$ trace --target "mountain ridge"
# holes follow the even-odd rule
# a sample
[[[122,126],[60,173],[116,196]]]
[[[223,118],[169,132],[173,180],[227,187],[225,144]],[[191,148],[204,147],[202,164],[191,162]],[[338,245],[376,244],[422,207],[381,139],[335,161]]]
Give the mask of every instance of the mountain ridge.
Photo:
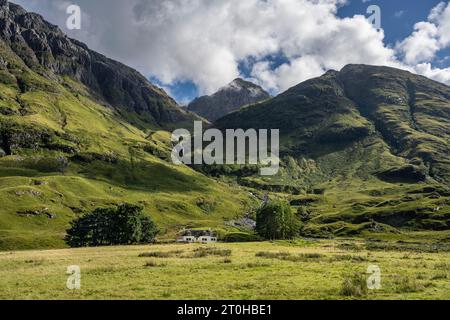
[[[143,76],[139,72],[90,49],[84,44],[77,40],[69,38],[57,27],[45,21],[43,17],[35,13],[29,13],[21,7],[5,0],[0,3],[1,10],[0,21],[0,36],[24,62],[27,66],[36,71],[46,73],[46,68],[54,73],[63,76],[70,76],[90,88],[96,97],[115,108],[122,116],[130,120],[133,124],[141,127],[154,126],[162,127],[193,120],[193,116],[188,114],[178,106],[176,102],[161,89],[153,85]]]
[[[450,130],[450,109],[449,105],[450,87],[417,75],[393,68],[362,65],[348,65],[340,71],[329,71],[320,77],[308,80],[289,89],[278,96],[261,104],[248,107],[219,119],[215,124],[220,128],[279,128],[283,137],[300,138],[298,142],[291,142],[293,149],[289,150],[288,144],[284,144],[284,151],[288,153],[314,153],[314,144],[331,145],[335,142],[349,143],[370,136],[381,134],[393,153],[411,160],[418,157],[429,166],[437,165],[441,168],[447,182],[450,172],[445,167],[449,160],[445,156],[450,150],[449,144]],[[433,146],[433,151],[426,150],[425,144]],[[271,117],[263,116],[271,113]],[[436,107],[430,107],[430,103]]]
[[[237,110],[246,105],[257,103],[269,99],[271,96],[259,86],[253,83],[239,78],[237,78],[227,85],[221,88],[215,93],[211,95],[199,97],[195,99],[188,105],[187,109],[210,121],[214,121],[227,114]]]
[[[272,99],[256,105],[252,105],[219,119],[213,125],[219,129],[279,129],[281,168],[277,176],[263,177],[251,174],[238,178],[241,185],[274,192],[289,193],[291,205],[297,208],[305,223],[302,235],[316,237],[370,235],[377,232],[395,234],[406,232],[430,230],[437,231],[450,230],[450,87],[409,72],[388,67],[361,65],[348,65],[340,71],[330,71],[321,76],[301,83]]]
[[[185,166],[175,166],[170,159],[172,146],[170,128],[191,125],[196,117],[179,111],[175,103],[131,68],[123,67],[125,71],[118,70],[116,79],[105,74],[103,79],[113,85],[131,83],[134,78],[145,86],[123,91],[117,99],[125,102],[136,97],[136,103],[125,107],[120,103],[110,104],[92,84],[88,86],[72,75],[78,73],[94,80],[103,74],[88,73],[93,68],[88,64],[98,58],[111,68],[122,65],[82,49],[83,55],[68,56],[66,61],[53,51],[59,44],[45,48],[47,55],[37,57],[25,40],[31,33],[44,37],[32,45],[45,45],[49,42],[62,40],[71,47],[75,42],[62,38],[58,30],[54,31],[37,15],[28,13],[9,2],[8,10],[16,13],[0,10],[0,241],[0,250],[59,248],[65,247],[64,236],[71,222],[82,214],[99,208],[115,206],[122,203],[129,203],[141,206],[145,214],[150,215],[161,230],[161,237],[171,238],[184,226],[201,228],[208,227],[224,230],[233,229],[224,223],[243,214],[254,199],[239,188],[231,190],[227,184],[213,180]],[[20,27],[24,24],[42,23],[47,32],[33,32],[33,28]],[[79,67],[77,59],[83,57],[88,65]],[[140,104],[143,110],[133,108]],[[67,72],[65,67],[75,67]],[[3,9],[7,2],[2,0]]]
[[[303,82],[276,97],[249,105],[219,119],[214,124],[220,129],[281,129],[281,167],[278,175],[271,177],[256,176],[251,166],[210,166],[203,172],[198,168],[173,165],[170,160],[172,147],[170,127],[191,124],[197,118],[180,110],[174,101],[134,70],[87,49],[85,45],[64,36],[58,28],[46,22],[38,15],[30,13],[4,0],[0,0],[1,7],[0,16],[0,56],[0,203],[0,249],[63,247],[64,232],[73,219],[96,208],[126,202],[140,205],[154,218],[165,238],[171,238],[182,228],[216,228],[224,233],[231,231],[247,231],[240,222],[242,217],[250,218],[266,192],[288,201],[303,223],[302,236],[313,237],[384,234],[429,230],[450,230],[449,151],[450,88],[420,76],[387,67],[348,65],[340,71],[330,71],[320,77]],[[246,84],[236,80],[223,91],[237,91]]]

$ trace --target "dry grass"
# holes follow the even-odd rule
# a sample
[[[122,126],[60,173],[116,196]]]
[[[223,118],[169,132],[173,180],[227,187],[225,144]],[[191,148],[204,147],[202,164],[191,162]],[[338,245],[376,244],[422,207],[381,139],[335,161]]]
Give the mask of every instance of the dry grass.
[[[443,267],[450,259],[449,252],[415,254],[409,259],[403,259],[404,251],[375,252],[359,251],[357,255],[342,255],[338,239],[294,244],[282,241],[255,243],[216,244],[212,246],[187,244],[71,249],[44,251],[0,252],[0,299],[232,299],[241,300],[256,299],[260,300],[269,299],[448,299],[450,295],[450,279],[445,277]],[[368,264],[378,264],[382,272],[382,289],[365,291],[362,285],[365,281]],[[78,265],[81,269],[81,290],[71,291],[66,288],[67,268],[71,265]],[[367,257],[368,261],[359,260],[358,256]],[[146,252],[148,257],[138,256]]]

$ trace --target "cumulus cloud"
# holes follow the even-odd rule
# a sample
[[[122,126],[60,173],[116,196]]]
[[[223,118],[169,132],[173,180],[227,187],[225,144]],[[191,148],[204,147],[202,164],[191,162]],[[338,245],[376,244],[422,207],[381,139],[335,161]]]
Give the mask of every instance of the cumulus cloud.
[[[404,54],[404,58],[405,62],[411,64],[415,64],[430,60],[434,58],[436,54],[441,48],[438,38],[438,30],[437,26],[432,23],[428,22],[420,22],[415,25],[413,34],[401,42],[398,46],[398,50]]]
[[[337,9],[345,4],[345,0],[229,0],[214,1],[208,0],[71,0],[82,7],[83,15],[83,28],[79,31],[63,30],[71,35],[85,42],[94,49],[134,67],[150,77],[157,77],[164,86],[184,80],[193,81],[199,88],[201,94],[211,93],[240,75],[239,65],[244,64],[249,67],[252,79],[274,93],[282,91],[304,80],[320,75],[329,69],[339,69],[349,63],[361,63],[393,66],[417,71],[443,81],[449,81],[446,69],[433,69],[429,63],[438,51],[450,44],[450,7],[443,3],[433,9],[427,21],[417,24],[414,32],[394,49],[385,45],[383,31],[377,31],[362,15],[343,19],[337,16]],[[64,29],[66,16],[64,6],[60,0],[15,0],[28,9],[42,13],[51,21]],[[273,56],[284,58],[282,65],[273,63]],[[402,56],[401,61],[397,57],[398,53]]]
[[[431,64],[429,63],[423,63],[419,64],[414,67],[414,71],[417,73],[440,82],[450,84],[450,68],[443,68],[445,69],[437,68],[432,68]]]
[[[286,43],[286,47],[281,46],[283,52],[287,55],[288,61],[275,69],[271,68],[270,64],[264,61],[256,64],[251,75],[264,86],[277,92],[282,91],[302,81],[322,74],[330,69],[340,70],[345,65],[351,63],[362,63],[378,65],[388,65],[398,67],[404,67],[395,60],[395,51],[384,46],[383,42],[384,34],[375,30],[373,26],[362,16],[356,16],[352,18],[339,19],[332,12],[328,12],[326,23],[318,27],[319,32],[302,32],[288,37],[298,39],[295,43]]]
[[[437,52],[448,47],[450,44],[450,3],[441,2],[431,10],[427,21],[423,21],[416,23],[412,34],[397,45],[397,49],[404,55],[405,62],[412,64],[422,63],[434,59]]]
[[[418,73],[444,83],[450,84],[450,68],[433,68],[431,62],[435,59],[438,52],[450,46],[450,3],[441,2],[431,10],[427,20],[416,23],[413,33],[408,37],[396,45],[397,51],[405,63],[411,66],[414,71]]]

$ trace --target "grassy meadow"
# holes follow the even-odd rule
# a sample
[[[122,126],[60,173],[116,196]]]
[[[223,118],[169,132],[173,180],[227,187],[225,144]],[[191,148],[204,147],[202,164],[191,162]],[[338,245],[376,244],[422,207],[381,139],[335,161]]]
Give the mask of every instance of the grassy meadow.
[[[0,252],[0,299],[206,299],[405,299],[450,299],[450,248],[448,242],[411,241],[359,240],[342,239],[338,240],[304,240],[230,244],[222,243],[211,245],[189,244],[163,244],[143,246],[66,249],[43,251]],[[67,275],[66,270],[69,265],[78,265],[81,269],[81,290],[70,290],[66,288]],[[377,265],[381,270],[381,290],[367,290],[366,279],[370,275],[366,273],[369,265]],[[417,233],[417,239],[427,238],[426,234]],[[449,233],[440,235],[448,238]]]

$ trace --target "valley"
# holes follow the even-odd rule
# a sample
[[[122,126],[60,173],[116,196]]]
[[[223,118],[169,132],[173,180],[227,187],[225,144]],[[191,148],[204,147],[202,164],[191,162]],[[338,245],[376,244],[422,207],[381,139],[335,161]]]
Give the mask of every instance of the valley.
[[[343,237],[371,238],[375,233],[406,240],[415,232],[426,232],[433,240],[450,229],[450,141],[450,87],[409,72],[382,66],[348,65],[339,71],[331,70],[319,77],[307,80],[272,98],[261,87],[239,78],[210,96],[199,98],[195,104],[214,112],[208,116],[198,111],[199,115],[180,107],[164,90],[152,84],[139,72],[90,49],[82,43],[69,37],[42,17],[7,1],[2,1],[0,21],[0,250],[65,249],[65,232],[73,220],[92,210],[129,203],[141,206],[144,213],[154,219],[160,230],[157,241],[171,241],[182,229],[213,228],[222,240],[234,232],[247,239],[257,238],[251,226],[255,219],[256,211],[264,201],[279,199],[287,203],[301,223],[298,238],[332,239]],[[204,129],[280,130],[280,171],[274,176],[260,176],[260,167],[253,165],[175,165],[171,158],[172,147],[171,133],[178,128],[192,129],[195,120],[204,124]]]
[[[221,244],[210,246],[177,244],[142,246],[70,249],[43,251],[0,252],[0,299],[64,299],[75,300],[106,299],[207,300],[211,299],[228,300],[310,300],[315,299],[350,300],[354,299],[385,300],[448,299],[450,293],[449,276],[450,247],[440,242],[450,237],[448,232],[433,232],[434,240],[429,239],[430,233],[410,234],[411,240],[401,241],[395,235],[389,239],[379,235],[369,241],[361,239],[278,241],[272,242]],[[66,272],[69,265],[78,265],[81,271],[81,290],[70,290],[65,286],[69,276]],[[375,266],[380,268],[381,289],[365,290],[366,282],[373,274],[367,273],[369,266]]]

